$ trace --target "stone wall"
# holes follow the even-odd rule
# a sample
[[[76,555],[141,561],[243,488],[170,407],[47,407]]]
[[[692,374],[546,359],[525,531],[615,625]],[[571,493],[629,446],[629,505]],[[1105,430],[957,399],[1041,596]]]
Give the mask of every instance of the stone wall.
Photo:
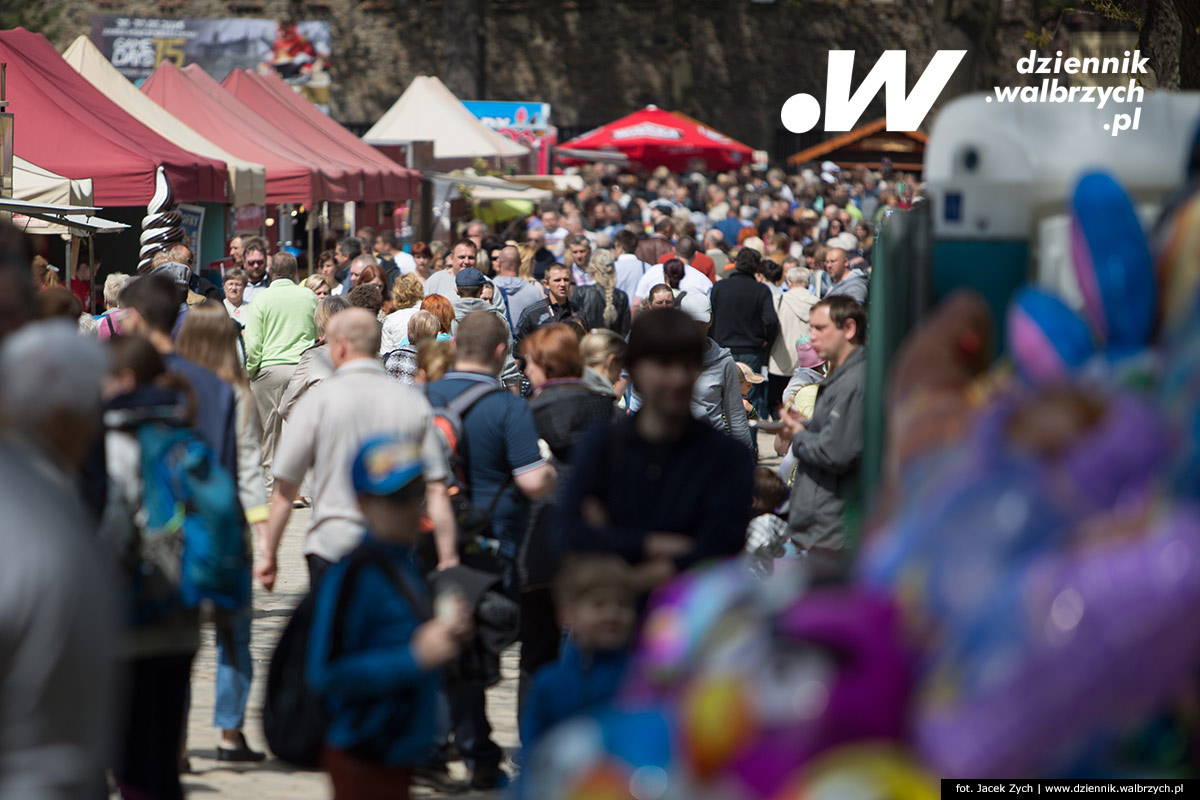
[[[822,135],[788,136],[779,123],[779,109],[790,94],[806,92],[823,99],[828,49],[856,49],[856,84],[885,49],[907,49],[910,87],[935,50],[938,28],[933,0],[592,0],[169,0],[68,0],[53,39],[60,48],[88,29],[92,13],[176,17],[246,16],[276,18],[290,14],[299,19],[329,19],[334,41],[332,112],[337,120],[356,127],[369,125],[394,102],[414,75],[447,74],[445,58],[471,45],[473,33],[459,25],[465,7],[482,19],[482,98],[471,98],[460,77],[453,78],[463,99],[541,100],[552,104],[552,121],[567,133],[577,133],[652,103],[683,111],[755,147],[770,150],[776,157],[820,139]],[[882,115],[882,96],[868,110],[863,121]],[[1006,10],[1019,3],[1005,0]]]

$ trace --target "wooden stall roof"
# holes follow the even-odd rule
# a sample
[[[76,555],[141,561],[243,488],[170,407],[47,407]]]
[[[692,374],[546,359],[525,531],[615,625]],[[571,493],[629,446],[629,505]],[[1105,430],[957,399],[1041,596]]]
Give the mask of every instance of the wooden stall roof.
[[[789,164],[797,166],[816,161],[830,160],[842,168],[866,167],[873,169],[880,168],[882,157],[891,158],[894,169],[920,172],[923,167],[923,154],[929,136],[918,131],[887,131],[885,118],[881,118],[794,154],[787,159]]]

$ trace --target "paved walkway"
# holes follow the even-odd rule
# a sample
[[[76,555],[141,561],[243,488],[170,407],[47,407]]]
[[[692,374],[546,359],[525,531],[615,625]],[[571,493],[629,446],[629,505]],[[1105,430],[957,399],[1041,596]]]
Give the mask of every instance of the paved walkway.
[[[230,765],[215,761],[217,734],[212,725],[216,667],[213,631],[208,626],[194,664],[192,678],[192,704],[189,718],[187,748],[193,773],[184,777],[185,792],[196,797],[255,798],[259,800],[323,800],[333,794],[324,773],[298,771],[272,758],[258,765]],[[294,512],[282,543],[276,589],[273,593],[257,592],[254,599],[255,614],[251,646],[255,669],[245,732],[252,749],[266,750],[261,718],[266,673],[273,648],[292,610],[308,589],[307,572],[300,548],[311,514],[307,509]],[[515,647],[506,654],[501,667],[505,679],[488,693],[488,713],[497,743],[510,750],[518,746],[516,711],[517,660]],[[771,447],[773,436],[759,433],[761,464],[774,467],[779,462]],[[465,800],[499,797],[500,792],[454,795]],[[460,765],[452,765],[452,774],[465,777]],[[423,790],[414,791],[419,796],[434,796]]]
[[[216,667],[213,631],[208,625],[192,671],[192,704],[189,718],[187,748],[193,774],[183,776],[185,792],[194,797],[254,798],[258,800],[323,800],[333,795],[325,774],[299,771],[272,758],[260,764],[232,765],[215,761],[217,734],[212,725]],[[277,584],[274,593],[257,592],[254,599],[255,616],[252,628],[251,652],[255,663],[255,673],[247,715],[246,735],[252,749],[266,750],[260,717],[270,656],[291,612],[308,588],[307,572],[301,552],[303,533],[309,522],[310,512],[302,509],[293,514],[281,547]],[[502,665],[504,680],[489,692],[488,715],[495,729],[494,740],[507,749],[518,746],[516,715],[516,652],[507,654]],[[501,792],[454,795],[465,800],[499,797]],[[432,796],[429,792],[415,791],[418,796]]]

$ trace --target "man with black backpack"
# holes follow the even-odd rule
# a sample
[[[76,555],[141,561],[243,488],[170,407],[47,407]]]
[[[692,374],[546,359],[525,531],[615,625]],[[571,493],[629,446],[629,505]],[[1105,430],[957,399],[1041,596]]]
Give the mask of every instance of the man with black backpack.
[[[495,557],[496,568],[501,572],[507,588],[513,588],[515,557],[528,523],[529,499],[545,496],[555,488],[556,472],[539,453],[538,437],[531,412],[521,399],[505,389],[497,378],[506,361],[509,333],[504,321],[492,313],[479,311],[467,314],[458,325],[455,369],[427,387],[427,394],[436,414],[445,417],[450,408],[460,421],[460,438],[451,459],[455,475],[475,512],[483,512],[489,523],[482,535]],[[472,771],[471,788],[485,789],[503,786],[506,778],[500,768],[502,750],[490,739],[491,729],[484,711],[484,686],[476,684],[451,687],[449,696],[457,746]],[[465,409],[456,401],[462,396],[473,401]],[[468,548],[479,546],[477,542],[467,542]]]

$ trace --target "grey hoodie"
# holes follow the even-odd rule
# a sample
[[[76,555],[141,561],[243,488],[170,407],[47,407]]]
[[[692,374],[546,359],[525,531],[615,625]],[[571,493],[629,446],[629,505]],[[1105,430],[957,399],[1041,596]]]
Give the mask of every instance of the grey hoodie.
[[[844,295],[851,297],[864,307],[868,305],[869,291],[869,279],[866,273],[860,269],[853,269],[846,274],[841,281],[837,282],[829,292],[827,296]]]
[[[818,391],[813,416],[806,429],[799,431],[792,443],[792,452],[797,458],[797,472],[791,496],[789,519],[795,542],[804,549],[820,548],[841,551],[845,543],[843,520],[848,503],[853,511],[858,497],[858,471],[863,445],[864,403],[867,356],[865,347],[857,347],[837,369],[824,379]]]
[[[508,321],[503,307],[498,311],[493,304],[480,298],[465,298],[457,297],[451,301],[456,318],[452,327],[451,335],[456,336],[459,322],[469,313],[476,311],[487,311],[495,314],[506,323],[508,354],[506,361],[506,366],[512,363],[514,359],[512,334],[511,329],[507,327]]]
[[[740,389],[740,373],[729,350],[709,339],[709,348],[703,359],[703,370],[694,384],[691,406],[693,417],[709,421],[717,430],[724,431],[756,452],[753,435],[749,427]]]

